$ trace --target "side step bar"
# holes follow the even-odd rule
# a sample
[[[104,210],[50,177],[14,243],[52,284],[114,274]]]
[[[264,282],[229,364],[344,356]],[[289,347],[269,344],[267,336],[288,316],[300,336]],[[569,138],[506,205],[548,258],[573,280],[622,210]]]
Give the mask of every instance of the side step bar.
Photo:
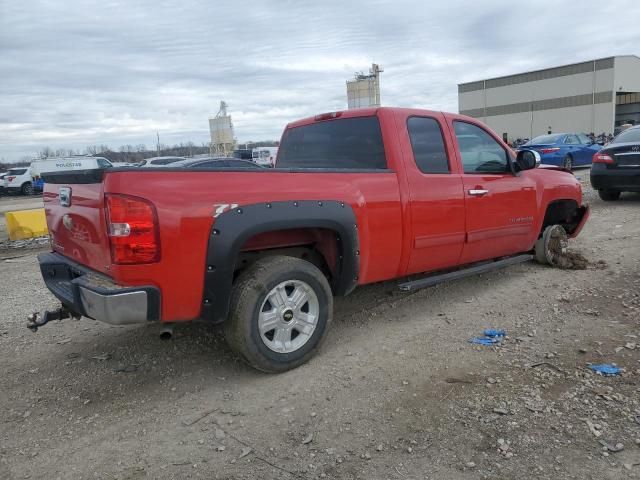
[[[522,263],[532,260],[534,256],[530,254],[524,254],[510,257],[495,261],[492,261],[450,272],[441,274],[434,275],[412,281],[399,284],[400,290],[407,291],[414,291],[423,288],[430,287],[443,282],[462,278],[499,269],[505,267]]]

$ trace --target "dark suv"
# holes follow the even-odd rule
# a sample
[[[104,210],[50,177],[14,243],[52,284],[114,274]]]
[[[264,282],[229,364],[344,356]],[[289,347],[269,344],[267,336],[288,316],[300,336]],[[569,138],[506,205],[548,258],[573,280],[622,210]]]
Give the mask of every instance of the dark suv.
[[[594,154],[590,177],[592,187],[597,190],[601,198],[606,201],[617,200],[622,192],[640,192],[640,125],[629,128],[618,135],[600,151]]]

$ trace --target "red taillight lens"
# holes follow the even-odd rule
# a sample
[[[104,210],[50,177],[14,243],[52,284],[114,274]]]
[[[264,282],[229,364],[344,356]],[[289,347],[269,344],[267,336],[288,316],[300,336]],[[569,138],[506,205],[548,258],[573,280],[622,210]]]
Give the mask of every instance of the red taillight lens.
[[[153,204],[141,198],[126,195],[114,194],[106,194],[106,207],[107,225],[111,248],[111,256],[114,264],[137,264],[158,262],[160,258],[160,248],[157,215]]]
[[[593,155],[592,162],[593,163],[610,164],[614,164],[614,160],[609,154],[597,152]]]
[[[541,153],[546,154],[556,152],[560,150],[560,148],[558,147],[553,147],[551,148],[545,148],[541,149]]]
[[[6,178],[8,182],[11,182],[17,177],[13,176],[10,176],[6,177]]]

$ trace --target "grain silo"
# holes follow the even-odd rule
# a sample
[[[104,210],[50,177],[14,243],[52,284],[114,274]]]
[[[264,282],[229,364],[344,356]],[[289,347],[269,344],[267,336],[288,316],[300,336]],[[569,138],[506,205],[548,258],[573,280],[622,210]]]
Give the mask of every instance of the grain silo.
[[[379,73],[384,72],[377,64],[373,64],[367,75],[362,72],[356,73],[354,79],[346,82],[347,86],[348,109],[365,107],[380,106],[380,92]]]
[[[227,114],[227,104],[223,101],[221,101],[219,110],[215,117],[209,119],[209,123],[211,139],[211,154],[218,156],[230,156],[235,148],[235,141],[231,116]]]

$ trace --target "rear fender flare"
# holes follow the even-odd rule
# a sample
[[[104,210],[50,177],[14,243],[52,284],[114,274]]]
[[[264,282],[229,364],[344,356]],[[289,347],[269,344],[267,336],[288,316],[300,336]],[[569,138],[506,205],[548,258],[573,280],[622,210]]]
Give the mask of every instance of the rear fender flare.
[[[355,214],[351,206],[341,201],[329,200],[302,200],[294,201],[271,202],[239,206],[218,215],[210,231],[206,259],[201,317],[216,324],[225,321],[228,315],[236,260],[245,242],[255,235],[271,231],[305,228],[320,228],[336,231],[338,238],[338,258],[332,288],[336,295],[346,295],[354,289],[358,281],[359,263],[359,251],[358,228]]]

